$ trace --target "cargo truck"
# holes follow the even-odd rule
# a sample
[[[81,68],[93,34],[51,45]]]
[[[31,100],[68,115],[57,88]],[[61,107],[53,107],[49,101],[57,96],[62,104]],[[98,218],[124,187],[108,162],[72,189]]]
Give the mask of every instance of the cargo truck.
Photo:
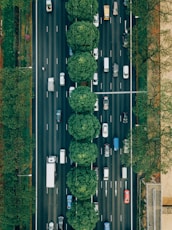
[[[109,20],[110,18],[110,6],[108,5],[104,5],[104,20]]]
[[[52,12],[52,1],[50,0],[46,0],[46,11],[48,12]]]
[[[49,188],[54,188],[55,186],[55,180],[56,164],[56,156],[49,156],[51,157],[47,157],[46,168],[46,187]]]

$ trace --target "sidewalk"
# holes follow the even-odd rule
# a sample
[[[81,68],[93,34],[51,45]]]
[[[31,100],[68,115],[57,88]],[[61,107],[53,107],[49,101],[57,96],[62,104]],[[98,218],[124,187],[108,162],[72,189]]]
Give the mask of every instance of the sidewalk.
[[[168,173],[165,175],[161,173],[161,181],[162,201],[162,215],[161,220],[162,218],[162,224],[161,229],[164,230],[171,230],[172,228],[172,166],[170,169],[169,167]],[[162,19],[160,22],[160,29],[162,30],[167,29],[170,31],[171,37],[171,38],[167,39],[168,41],[172,40],[172,27],[171,24],[172,20],[172,16],[168,15],[169,19],[168,22],[162,22]],[[161,87],[163,86],[163,82],[167,79],[171,81],[172,77],[172,66],[167,70],[169,71],[165,71],[161,70]],[[167,9],[168,7],[169,13],[171,9],[172,11],[172,5],[171,3],[163,2],[165,3],[160,3],[160,7],[164,9]],[[163,62],[172,58],[169,51],[169,56],[163,57],[161,55],[161,61],[163,61]],[[164,120],[161,120],[161,126],[163,129],[164,125]],[[172,129],[172,122],[170,119],[168,124]],[[161,38],[160,42],[163,42],[161,37],[160,40]],[[171,154],[172,156],[172,152],[171,150]]]

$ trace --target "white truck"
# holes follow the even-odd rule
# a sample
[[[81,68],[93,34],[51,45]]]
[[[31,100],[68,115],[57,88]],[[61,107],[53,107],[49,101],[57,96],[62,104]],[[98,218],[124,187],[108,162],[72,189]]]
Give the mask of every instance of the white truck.
[[[47,157],[46,168],[46,187],[49,188],[54,188],[55,186],[55,180],[56,164],[56,156],[49,156],[51,157]]]
[[[50,0],[46,0],[46,11],[48,12],[52,12],[52,1]]]
[[[109,72],[109,57],[104,57],[104,72]]]
[[[53,92],[54,90],[54,78],[53,77],[49,77],[48,80],[48,91]]]

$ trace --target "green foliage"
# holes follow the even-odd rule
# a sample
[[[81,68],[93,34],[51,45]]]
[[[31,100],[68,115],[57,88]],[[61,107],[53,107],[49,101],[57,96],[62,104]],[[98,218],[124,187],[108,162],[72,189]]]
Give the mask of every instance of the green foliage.
[[[90,169],[90,167],[76,167],[78,168],[73,168],[68,172],[67,177],[67,185],[69,188],[72,194],[79,200],[85,200],[90,199],[91,195],[95,194],[97,182],[96,177],[96,173],[95,171]]]
[[[94,72],[96,72],[97,67],[97,63],[91,54],[87,52],[83,52],[85,53],[78,53],[69,58],[68,63],[68,67],[67,67],[70,79],[75,82],[89,81],[94,78],[93,77]]]
[[[78,113],[93,112],[95,103],[96,101],[97,95],[92,92],[91,91],[89,87],[83,86],[78,86],[73,92],[71,96],[68,100],[71,107],[74,111]]]
[[[70,134],[71,135],[77,140],[85,140],[83,139],[91,140],[97,136],[100,132],[100,123],[99,121],[94,115],[90,114],[82,115],[84,114],[74,114],[72,115],[71,115],[68,121],[69,126],[68,130]]]
[[[80,142],[72,141],[69,148],[70,154],[69,156],[70,158],[73,162],[77,162],[78,165],[89,166],[90,164],[95,162],[98,155],[98,148],[96,144],[95,143],[87,142]]]
[[[3,63],[4,67],[14,67],[15,65],[15,58],[14,43],[15,39],[14,34],[15,31],[14,30],[15,26],[14,21],[14,11],[13,7],[10,6],[6,8],[2,11],[3,28],[3,32],[5,36],[4,37],[2,45],[4,55],[3,56]]]
[[[96,212],[95,212],[93,204],[92,204],[89,202],[75,202],[71,209],[72,210],[68,210],[66,215],[69,223],[72,227],[73,229],[82,230],[88,230],[95,229],[96,225],[97,221],[98,223],[99,218]]]
[[[5,10],[3,9],[7,8],[14,7],[16,6],[21,8],[24,9],[30,5],[31,1],[29,0],[11,0],[13,1],[9,0],[0,0],[1,9]]]
[[[67,32],[67,42],[74,52],[78,51],[85,52],[87,51],[90,52],[95,48],[98,47],[99,37],[99,31],[92,23],[85,21],[79,21],[81,22],[76,22],[72,24]]]
[[[0,193],[3,194],[3,212],[0,212],[0,223],[3,223],[4,229],[13,229],[14,226],[25,225],[30,222],[30,217],[32,209],[34,195],[31,186],[29,186],[29,182],[28,177],[22,177],[22,179],[16,175],[21,174],[28,174],[30,166],[30,156],[32,152],[32,142],[29,131],[29,116],[30,112],[31,86],[31,72],[25,69],[26,70],[3,68],[0,73],[0,81],[3,85],[1,97],[2,97],[1,119],[3,126],[2,138],[3,144],[3,153],[2,157],[3,167],[3,171],[0,171],[1,175],[3,175],[3,188],[1,188]],[[28,210],[30,207],[30,213]]]
[[[98,4],[97,0],[68,0],[68,2],[66,2],[66,10],[68,14],[68,17],[70,21],[74,21],[76,18],[79,21],[83,20],[93,22],[93,17],[98,11]]]

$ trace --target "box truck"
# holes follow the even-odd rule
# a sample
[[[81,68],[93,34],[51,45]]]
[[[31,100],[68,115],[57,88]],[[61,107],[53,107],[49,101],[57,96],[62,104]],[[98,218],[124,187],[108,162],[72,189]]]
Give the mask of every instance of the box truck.
[[[104,72],[109,72],[109,57],[104,57]]]
[[[49,156],[51,157],[47,157],[46,168],[46,187],[49,188],[54,188],[55,186],[55,180],[56,164],[56,156]]]
[[[110,15],[109,17],[110,13],[110,6],[108,5],[104,5],[104,20],[109,20],[110,19]]]

